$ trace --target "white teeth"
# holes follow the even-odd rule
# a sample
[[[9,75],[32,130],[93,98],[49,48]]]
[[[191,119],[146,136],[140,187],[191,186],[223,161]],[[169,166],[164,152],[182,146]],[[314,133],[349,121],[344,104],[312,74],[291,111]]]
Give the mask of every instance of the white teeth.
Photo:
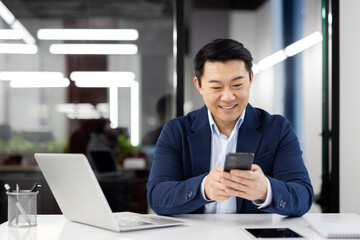
[[[225,107],[226,106],[221,106],[221,108],[226,109],[230,109],[236,106],[234,104],[233,106]]]

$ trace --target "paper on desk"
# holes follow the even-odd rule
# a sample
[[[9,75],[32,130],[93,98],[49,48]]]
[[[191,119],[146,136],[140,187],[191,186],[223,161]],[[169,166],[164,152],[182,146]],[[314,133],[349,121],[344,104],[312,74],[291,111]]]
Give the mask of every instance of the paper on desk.
[[[359,238],[360,236],[360,224],[358,223],[314,223],[310,224],[310,227],[326,238]]]

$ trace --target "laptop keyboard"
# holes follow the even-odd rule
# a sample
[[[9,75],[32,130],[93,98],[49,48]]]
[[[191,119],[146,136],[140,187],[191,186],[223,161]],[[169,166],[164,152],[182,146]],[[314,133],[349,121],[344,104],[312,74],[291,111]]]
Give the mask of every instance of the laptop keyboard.
[[[115,216],[115,220],[116,220],[118,225],[121,227],[132,227],[144,225],[149,225],[153,224],[151,222],[147,222],[139,220],[138,220],[135,218],[125,218],[121,216]]]

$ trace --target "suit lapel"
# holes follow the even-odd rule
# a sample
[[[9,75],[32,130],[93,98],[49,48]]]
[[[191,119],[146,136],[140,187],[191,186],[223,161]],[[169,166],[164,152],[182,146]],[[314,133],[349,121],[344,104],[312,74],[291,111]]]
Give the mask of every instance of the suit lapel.
[[[207,108],[204,106],[198,113],[195,118],[193,124],[191,128],[194,133],[188,137],[192,166],[193,176],[197,176],[209,172],[210,167],[211,147],[211,131],[209,126],[209,122],[207,112]]]
[[[249,103],[246,109],[245,118],[243,123],[239,130],[237,143],[236,152],[251,152],[256,154],[263,135],[263,134],[256,130],[260,127],[260,123],[255,110]],[[243,200],[242,198],[236,198],[237,200],[237,212],[240,213],[241,211]]]
[[[246,109],[245,118],[243,123],[239,130],[236,151],[239,152],[252,152],[256,154],[259,145],[263,134],[256,130],[260,127],[260,122],[257,116],[254,108],[249,104],[248,105]]]

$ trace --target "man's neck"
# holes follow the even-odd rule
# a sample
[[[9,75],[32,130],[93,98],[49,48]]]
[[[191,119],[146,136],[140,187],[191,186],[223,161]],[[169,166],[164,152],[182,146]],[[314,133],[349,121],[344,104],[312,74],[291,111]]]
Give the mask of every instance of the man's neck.
[[[223,134],[229,138],[236,124],[238,119],[236,121],[230,124],[222,124],[218,122],[217,122],[214,120],[218,128],[219,132]]]

